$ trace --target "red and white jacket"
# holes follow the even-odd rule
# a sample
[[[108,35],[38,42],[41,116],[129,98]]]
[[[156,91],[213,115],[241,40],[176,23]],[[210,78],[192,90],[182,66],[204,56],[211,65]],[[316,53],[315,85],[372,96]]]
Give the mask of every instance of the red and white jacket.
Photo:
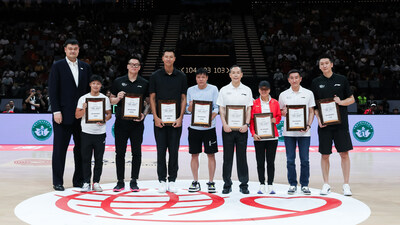
[[[272,98],[271,98],[269,102],[269,104],[270,110],[276,120],[275,126],[274,127],[275,133],[275,137],[279,137],[279,135],[276,125],[277,123],[278,125],[281,119],[281,113],[279,103],[276,99]],[[261,99],[259,98],[258,98],[253,101],[252,111],[251,109],[250,131],[253,137],[255,133],[254,120],[254,114],[261,113],[262,113],[261,103]]]

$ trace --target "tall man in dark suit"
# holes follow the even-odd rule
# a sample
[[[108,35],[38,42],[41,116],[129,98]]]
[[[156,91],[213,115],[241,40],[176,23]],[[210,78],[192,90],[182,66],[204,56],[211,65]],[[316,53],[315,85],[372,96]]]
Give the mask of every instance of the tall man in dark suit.
[[[89,91],[89,79],[92,74],[90,66],[88,64],[77,59],[79,52],[79,44],[77,40],[73,39],[67,39],[64,45],[64,50],[66,54],[66,58],[55,62],[52,67],[49,79],[49,94],[53,116],[54,137],[53,144],[52,166],[53,178],[53,188],[57,191],[63,191],[63,177],[67,150],[72,134],[75,145],[73,150],[74,154],[75,169],[73,177],[73,187],[81,187],[83,183],[82,164],[81,158],[80,135],[81,131],[80,120],[75,118],[75,111],[79,97],[85,94]]]

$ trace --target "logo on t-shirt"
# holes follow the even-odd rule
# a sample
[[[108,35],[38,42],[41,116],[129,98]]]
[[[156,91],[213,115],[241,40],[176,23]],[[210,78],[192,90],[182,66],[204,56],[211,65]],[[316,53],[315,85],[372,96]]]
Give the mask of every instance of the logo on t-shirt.
[[[318,88],[324,88],[326,86],[322,84],[318,86],[320,87]]]
[[[372,125],[369,122],[365,121],[360,121],[356,123],[353,128],[353,135],[355,139],[361,142],[366,142],[372,139],[372,138],[374,134],[374,129]]]
[[[34,138],[40,141],[44,141],[48,139],[52,134],[52,125],[46,120],[37,120],[33,125],[31,131]]]
[[[340,88],[341,84],[336,84],[333,86],[339,86]]]
[[[284,142],[283,131],[284,122],[282,119],[279,124],[276,125],[278,132],[279,135],[278,140],[280,142]]]
[[[121,85],[125,87],[126,86],[128,85],[125,83],[121,83]]]

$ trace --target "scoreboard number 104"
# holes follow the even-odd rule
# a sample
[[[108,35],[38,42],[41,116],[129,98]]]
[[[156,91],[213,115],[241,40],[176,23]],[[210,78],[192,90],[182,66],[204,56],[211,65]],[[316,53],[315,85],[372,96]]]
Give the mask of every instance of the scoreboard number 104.
[[[230,69],[231,68],[225,67],[202,67],[207,70],[207,73],[221,74],[225,74],[229,73]],[[181,70],[183,72],[186,74],[196,73],[197,69],[196,67],[182,67]]]

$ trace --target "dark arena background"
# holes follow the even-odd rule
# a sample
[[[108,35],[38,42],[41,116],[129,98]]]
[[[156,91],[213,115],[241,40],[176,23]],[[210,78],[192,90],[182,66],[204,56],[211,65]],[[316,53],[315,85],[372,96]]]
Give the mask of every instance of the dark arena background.
[[[63,45],[67,38],[77,38],[80,46],[79,59],[88,63],[93,71],[104,79],[102,93],[109,95],[112,82],[127,73],[127,62],[133,54],[143,61],[139,74],[148,80],[153,72],[163,66],[161,55],[165,48],[175,48],[176,59],[175,67],[187,75],[188,87],[196,84],[195,73],[198,68],[205,68],[209,74],[208,83],[221,88],[230,82],[229,72],[232,65],[242,66],[243,76],[241,82],[252,89],[254,98],[259,97],[258,84],[265,79],[271,83],[271,97],[278,99],[280,93],[289,88],[286,72],[297,68],[302,75],[302,87],[309,88],[313,79],[321,74],[318,64],[318,57],[323,54],[332,54],[334,62],[333,72],[347,76],[356,102],[348,107],[349,127],[353,142],[351,177],[352,197],[329,201],[320,197],[318,188],[313,190],[313,196],[328,202],[325,206],[320,206],[311,219],[308,210],[286,207],[284,211],[296,211],[301,224],[323,224],[327,214],[331,221],[343,216],[342,224],[398,224],[400,200],[398,189],[400,185],[400,144],[398,131],[400,124],[399,110],[400,104],[400,0],[275,1],[257,0],[68,0],[0,0],[0,113],[0,166],[0,224],[56,224],[46,221],[46,217],[32,220],[18,205],[27,199],[51,192],[51,170],[52,136],[40,137],[34,134],[36,124],[52,124],[51,109],[48,94],[48,80],[52,63],[65,57]],[[143,159],[140,179],[151,193],[151,182],[156,180],[156,155],[152,116],[145,120],[145,136],[143,144]],[[80,214],[67,209],[67,203],[54,200],[52,207],[63,210],[59,218],[59,224],[108,224],[121,218],[97,212],[83,212],[106,221],[74,217],[68,222],[69,214]],[[189,187],[192,178],[185,129],[190,123],[190,115],[185,115],[179,160],[180,195]],[[116,182],[114,155],[113,117],[108,124],[102,183],[109,188]],[[310,187],[319,188],[323,185],[318,148],[317,125],[314,119],[310,156]],[[281,198],[287,198],[286,158],[284,144],[279,138],[275,181]],[[187,223],[203,224],[208,223],[239,224],[244,221],[248,224],[293,224],[294,220],[274,218],[267,222],[256,216],[245,219],[232,215],[232,219],[201,221],[192,218]],[[340,166],[340,158],[336,152],[331,157],[331,184],[334,192],[341,193],[342,176]],[[370,214],[359,220],[351,220],[352,203],[346,202],[349,198],[370,207]],[[258,187],[253,139],[249,137],[248,159],[250,180]],[[72,139],[64,177],[71,196],[79,191],[69,183],[73,172]],[[139,224],[178,223],[166,215],[159,217],[162,221],[151,220],[155,215],[140,220],[124,215],[123,220],[135,220]],[[26,100],[33,88],[41,104],[32,114]],[[207,156],[201,156],[200,179],[207,180]],[[222,180],[222,152],[217,155],[216,180]],[[242,198],[228,204],[257,205],[257,201]],[[356,134],[364,123],[371,136],[362,138]],[[334,214],[339,204],[349,211]],[[10,104],[14,104],[14,113],[7,114]],[[275,209],[282,207],[277,203],[267,206]],[[128,152],[126,168],[130,170],[129,154]],[[46,207],[34,202],[30,207]],[[222,151],[222,142],[218,136],[219,149]],[[221,135],[221,127],[217,127],[217,136]],[[237,180],[235,169],[233,169],[233,180]],[[222,189],[222,183],[218,183],[219,193]],[[47,208],[40,208],[45,216]],[[241,195],[237,190],[233,194]]]

